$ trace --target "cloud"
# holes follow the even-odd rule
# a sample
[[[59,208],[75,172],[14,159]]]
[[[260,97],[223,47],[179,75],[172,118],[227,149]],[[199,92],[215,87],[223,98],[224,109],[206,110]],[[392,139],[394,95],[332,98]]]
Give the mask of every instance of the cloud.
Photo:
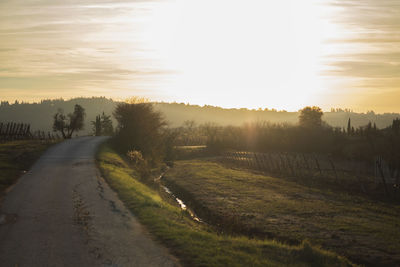
[[[330,4],[341,11],[331,20],[341,26],[344,36],[336,39],[330,39],[326,42],[336,48],[329,58],[325,58],[325,64],[330,68],[322,74],[327,76],[360,78],[358,86],[366,87],[377,86],[376,90],[381,90],[384,88],[400,87],[398,76],[400,72],[400,37],[399,33],[400,25],[400,2],[396,0],[343,0],[339,1],[334,1]]]
[[[224,20],[220,20],[221,15],[210,0],[207,4],[198,2],[198,7],[204,7],[204,11],[191,7],[192,13],[198,16],[190,28],[181,26],[182,37],[180,41],[175,40],[171,29],[174,24],[164,23],[161,27],[153,25],[154,14],[150,16],[152,3],[158,1],[136,0],[0,0],[0,95],[29,93],[54,94],[48,97],[61,95],[57,91],[68,94],[93,93],[96,88],[100,92],[107,91],[124,95],[151,90],[157,86],[161,95],[164,90],[177,97],[191,94],[195,100],[199,97],[193,88],[197,87],[198,95],[205,92],[226,94],[228,87],[231,93],[236,90],[238,102],[243,88],[253,92],[254,98],[260,99],[260,91],[268,89],[268,84],[287,84],[280,81],[290,81],[287,65],[296,60],[292,54],[286,53],[282,56],[274,50],[294,51],[289,38],[272,38],[277,37],[290,37],[290,31],[281,27],[272,20],[268,23],[259,23],[258,18],[264,22],[265,12],[260,8],[257,16],[250,16],[260,33],[246,35],[241,27],[247,23],[236,15],[228,20],[228,12],[224,13]],[[323,78],[339,81],[341,88],[357,88],[353,91],[362,92],[359,88],[368,88],[368,92],[375,90],[388,93],[400,87],[398,78],[400,59],[400,0],[326,0],[336,12],[329,20],[339,27],[339,35],[328,35],[320,50],[329,50],[328,57],[315,59],[305,56],[310,51],[318,51],[320,46],[312,47],[313,35],[304,35],[297,31],[299,41],[306,39],[305,44],[312,44],[300,48],[299,66],[309,63],[311,67],[301,67],[294,70],[301,81],[310,73],[307,87],[319,73]],[[186,76],[176,84],[177,90],[173,91],[174,83],[164,85],[163,81],[176,78],[166,67],[183,66]],[[310,33],[315,23],[307,24],[306,12],[302,12],[299,29],[305,29],[303,33]],[[250,5],[243,0],[235,2],[238,15],[247,10],[238,7],[247,7],[254,12]],[[174,10],[167,9],[161,12],[162,21],[169,22]],[[275,16],[284,22],[290,17],[286,11],[287,5],[281,4],[283,15]],[[167,44],[158,55],[154,50],[154,42]],[[325,70],[314,75],[319,69],[313,61],[324,62]],[[206,10],[214,14],[215,20],[203,20]],[[281,96],[274,98],[275,91],[270,97],[273,103],[281,101]],[[288,92],[301,83],[288,83]],[[245,52],[240,52],[241,46],[253,48]],[[173,39],[170,44],[173,49],[168,50],[167,39]],[[163,64],[164,56],[172,65]],[[223,40],[236,40],[225,45]],[[211,24],[208,31],[204,30],[207,23]],[[261,105],[266,104],[264,100],[259,100]],[[319,90],[308,92],[312,95]],[[299,75],[304,70],[306,75]],[[348,86],[341,86],[349,81]],[[240,73],[242,67],[246,72]],[[315,2],[310,0],[303,3]]]
[[[371,79],[372,78],[397,78],[400,72],[400,51],[398,52],[392,52],[370,53],[363,53],[342,55],[342,58],[348,58],[348,59],[329,62],[331,70],[325,72],[325,74],[339,76],[347,76],[365,78]]]
[[[93,87],[101,91],[117,91],[122,94],[132,94],[143,91],[135,88],[146,88],[151,87],[151,82],[160,80],[171,72],[161,69],[154,63],[155,59],[146,47],[141,46],[140,31],[141,22],[148,12],[147,3],[152,1],[121,0],[117,1],[105,0],[71,0],[65,1],[43,0],[35,1],[23,0],[1,0],[0,5],[0,59],[2,63],[0,71],[0,92],[4,97],[8,94],[22,95],[17,92],[26,92],[30,96],[36,91],[38,95],[51,94],[58,91],[70,95],[74,92],[78,95],[82,95],[85,90],[93,95]]]

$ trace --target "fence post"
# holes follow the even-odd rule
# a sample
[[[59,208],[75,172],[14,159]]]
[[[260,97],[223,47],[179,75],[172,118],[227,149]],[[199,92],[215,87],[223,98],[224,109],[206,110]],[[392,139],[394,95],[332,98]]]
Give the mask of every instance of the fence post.
[[[15,135],[16,137],[16,132],[18,124],[17,123],[13,123],[13,126],[11,134],[11,138],[14,140]]]
[[[329,160],[335,175],[335,182],[338,183],[338,177],[335,166],[332,160],[331,159],[330,157]]]
[[[302,165],[301,156],[300,154],[295,154],[295,158],[296,170],[297,176],[304,177],[306,176],[306,167]]]
[[[315,156],[314,154],[314,158],[316,163],[317,169],[318,169],[321,176],[322,178],[322,171],[319,164],[318,160]]]
[[[2,141],[3,137],[2,139],[3,135],[3,123],[0,123],[0,141]]]
[[[233,160],[236,161],[240,164],[240,162],[237,152],[235,152],[237,151],[233,152]]]
[[[273,159],[275,168],[277,173],[280,174],[281,174],[281,172],[280,159],[278,159],[279,154],[277,154],[272,157]]]
[[[383,184],[385,193],[388,197],[389,195],[389,193],[387,187],[386,182],[383,171],[381,165],[381,158],[379,158],[379,161],[376,161],[377,166],[381,177],[382,179]]]
[[[24,125],[22,122],[19,126],[18,135],[18,139],[23,139]]]
[[[8,138],[9,131],[10,125],[10,123],[7,123],[6,128],[4,134],[4,139],[7,140]]]
[[[281,154],[282,153],[277,154],[279,155],[280,161],[282,167],[281,169],[280,167],[281,171],[282,174],[287,171],[287,167]]]
[[[257,154],[258,153],[254,152],[254,157],[259,170],[262,171],[263,170],[262,165],[261,165],[257,156]]]
[[[244,167],[246,164],[245,159],[242,157],[241,152],[236,152],[236,156],[238,161],[240,165]]]
[[[291,163],[290,156],[287,154],[285,154],[285,156],[287,164],[289,167],[291,171],[291,174],[294,176],[296,176],[292,165]]]
[[[250,152],[244,152],[248,161],[248,165],[249,169],[255,168],[254,167],[254,163],[252,158]]]
[[[361,178],[360,172],[360,168],[357,168],[356,174],[356,178],[360,184],[361,191],[364,193],[367,193],[365,188],[363,184],[363,182]]]
[[[303,152],[302,156],[304,160],[305,164],[309,174],[311,174],[311,172],[309,164],[306,157],[304,153]]]
[[[270,165],[268,161],[267,159],[266,161],[266,153],[262,153],[261,155],[262,155],[263,164],[264,166],[267,171],[271,171]]]

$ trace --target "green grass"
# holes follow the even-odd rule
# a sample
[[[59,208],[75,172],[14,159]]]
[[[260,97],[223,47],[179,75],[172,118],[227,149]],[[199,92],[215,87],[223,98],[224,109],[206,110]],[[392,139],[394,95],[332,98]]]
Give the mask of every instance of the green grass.
[[[312,246],[307,241],[297,246],[286,245],[272,240],[257,240],[242,236],[235,237],[219,234],[207,225],[197,223],[190,219],[188,215],[182,212],[180,208],[163,199],[157,190],[151,188],[141,182],[136,172],[130,168],[123,158],[110,148],[106,142],[98,151],[97,160],[100,171],[112,189],[116,191],[120,198],[125,204],[138,218],[157,239],[170,248],[171,252],[181,260],[186,266],[351,266],[351,263],[344,258],[332,253]]]
[[[48,147],[54,144],[53,142],[45,142],[38,140],[18,140],[20,141],[15,141],[3,143],[0,143],[0,195],[4,193],[7,188],[16,182],[16,181],[24,171],[28,171],[31,166],[42,154]]]
[[[165,175],[164,180],[173,191],[186,202],[193,207],[199,216],[221,226],[221,228],[234,233],[245,233],[260,237],[270,237],[296,244],[307,238],[312,243],[343,255],[356,262],[368,265],[398,265],[400,261],[400,205],[384,203],[345,193],[333,192],[323,188],[309,187],[288,179],[271,177],[254,173],[244,170],[228,168],[216,162],[209,160],[187,160],[175,162],[174,167]]]

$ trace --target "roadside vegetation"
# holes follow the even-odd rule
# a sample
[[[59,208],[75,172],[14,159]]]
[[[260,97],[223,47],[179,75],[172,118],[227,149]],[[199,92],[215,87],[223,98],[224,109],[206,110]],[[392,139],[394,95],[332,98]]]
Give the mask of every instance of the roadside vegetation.
[[[48,148],[52,145],[58,141],[53,141],[49,140],[45,141],[41,140],[18,140],[0,143],[0,197],[8,187],[15,183],[18,178],[30,168],[33,164],[45,151]]]
[[[118,153],[112,148],[110,143],[106,143],[98,150],[97,159],[100,171],[107,182],[125,204],[154,235],[162,242],[187,266],[349,266],[353,265],[347,260],[335,254],[311,245],[307,242],[303,242],[298,245],[289,245],[270,239],[254,239],[241,235],[234,236],[227,234],[220,233],[211,226],[196,222],[176,205],[161,196],[160,188],[152,188],[145,183],[132,165],[133,163],[126,157]]]
[[[299,125],[274,125],[266,123],[258,123],[236,127],[232,126],[222,127],[211,124],[198,126],[192,121],[186,121],[182,128],[169,128],[162,114],[155,110],[153,105],[137,98],[118,104],[113,114],[117,122],[113,138],[99,150],[98,163],[103,176],[120,197],[157,238],[167,245],[187,266],[289,266],[318,266],[351,265],[347,258],[357,263],[371,266],[400,264],[399,243],[400,207],[397,201],[397,183],[385,184],[386,193],[383,198],[372,198],[366,194],[354,194],[337,185],[342,179],[331,159],[336,158],[344,161],[357,160],[361,162],[371,161],[375,155],[380,155],[380,163],[384,162],[389,171],[381,176],[389,174],[394,182],[399,176],[398,162],[399,120],[394,120],[390,127],[380,130],[371,124],[355,129],[349,120],[347,129],[333,128],[322,121],[323,112],[317,107],[306,107],[299,112]],[[314,157],[325,155],[332,166],[335,184],[331,186],[324,180],[323,170],[316,159],[321,178],[301,173],[301,182],[283,172],[277,177],[261,173],[261,169],[242,169],[242,164],[226,161],[226,155],[237,151],[242,155],[250,151],[276,153],[281,160],[280,169],[297,167],[284,161],[280,153],[298,153],[304,157],[307,152]],[[192,219],[188,211],[182,211],[167,192],[183,200],[204,222],[199,223]],[[356,182],[365,191],[364,181],[354,178],[351,183]],[[165,173],[157,181],[153,181],[161,173]]]

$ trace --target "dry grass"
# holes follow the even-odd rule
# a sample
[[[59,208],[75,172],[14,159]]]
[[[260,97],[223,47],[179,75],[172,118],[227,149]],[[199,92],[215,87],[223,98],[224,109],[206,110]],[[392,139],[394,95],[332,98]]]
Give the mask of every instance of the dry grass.
[[[167,174],[164,180],[177,194],[192,206],[200,217],[220,226],[221,231],[251,235],[261,238],[273,238],[293,244],[298,244],[307,238],[312,244],[316,244],[345,256],[356,262],[368,265],[400,265],[400,206],[371,200],[357,196],[325,190],[322,188],[308,187],[286,179],[269,177],[242,170],[227,168],[215,162],[204,160],[188,160],[175,162],[175,166]]]
[[[149,230],[155,236],[162,242],[187,266],[351,266],[352,264],[344,258],[338,256],[334,253],[320,249],[306,242],[295,246],[285,244],[272,240],[257,240],[242,236],[233,236],[216,233],[212,227],[194,222],[187,214],[183,213],[177,205],[173,205],[161,197],[158,191],[141,182],[138,173],[132,169],[126,161],[105,143],[100,149],[97,157],[99,168],[107,182],[125,204]]]

